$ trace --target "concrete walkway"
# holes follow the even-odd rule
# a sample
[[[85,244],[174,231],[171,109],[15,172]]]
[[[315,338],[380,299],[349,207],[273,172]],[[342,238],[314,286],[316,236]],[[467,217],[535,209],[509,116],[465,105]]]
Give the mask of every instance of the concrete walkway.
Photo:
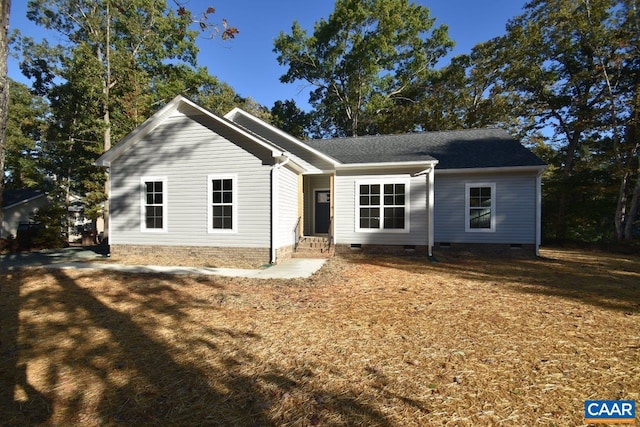
[[[216,275],[230,277],[256,278],[263,279],[285,279],[308,278],[321,268],[327,260],[323,259],[291,259],[285,262],[270,267],[259,269],[205,268],[175,266],[133,265],[95,262],[91,261],[108,258],[98,247],[72,247],[63,249],[4,255],[0,256],[0,271],[12,270],[25,267],[42,267],[50,269],[101,270],[118,271],[132,273],[153,273],[187,275]]]
[[[259,269],[208,268],[172,266],[158,266],[150,265],[146,266],[136,265],[130,265],[107,263],[95,263],[67,262],[44,265],[43,268],[58,269],[91,270],[97,269],[132,273],[154,273],[184,275],[216,275],[228,277],[236,277],[266,279],[285,279],[308,278],[321,268],[325,264],[326,259],[292,259],[270,267]]]

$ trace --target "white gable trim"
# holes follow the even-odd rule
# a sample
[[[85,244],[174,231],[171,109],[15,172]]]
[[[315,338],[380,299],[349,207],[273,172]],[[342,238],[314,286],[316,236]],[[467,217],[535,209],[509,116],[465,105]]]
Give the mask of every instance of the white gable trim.
[[[235,122],[234,118],[238,115],[245,117],[265,128],[266,128],[274,132],[307,151],[317,156],[335,166],[341,164],[337,160],[313,148],[308,145],[303,143],[291,135],[264,121],[246,112],[238,107],[236,107],[224,116],[224,117],[230,121]]]

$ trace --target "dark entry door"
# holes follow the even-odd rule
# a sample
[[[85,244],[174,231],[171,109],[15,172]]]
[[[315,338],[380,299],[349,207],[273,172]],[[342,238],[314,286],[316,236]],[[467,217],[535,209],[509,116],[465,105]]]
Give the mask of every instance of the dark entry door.
[[[317,234],[326,234],[329,232],[330,212],[330,192],[327,190],[316,190],[315,193],[315,223],[314,232]]]

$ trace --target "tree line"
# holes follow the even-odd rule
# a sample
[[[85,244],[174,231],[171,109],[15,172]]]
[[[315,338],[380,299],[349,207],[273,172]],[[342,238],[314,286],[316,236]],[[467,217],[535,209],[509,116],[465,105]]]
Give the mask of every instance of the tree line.
[[[196,63],[197,37],[234,37],[238,30],[225,23],[212,25],[213,7],[196,14],[177,1],[170,5],[158,0],[29,0],[28,18],[63,37],[66,43],[57,46],[14,35],[14,49],[21,55],[21,69],[33,84],[29,87],[13,82],[7,127],[6,187],[46,187],[64,203],[71,193],[84,196],[89,215],[96,217],[103,211],[105,173],[91,165],[96,158],[174,96],[180,93],[221,114],[238,105],[300,138],[317,138],[503,126],[550,165],[543,179],[543,231],[546,241],[638,241],[638,213],[640,202],[639,127],[640,93],[640,18],[636,0],[531,0],[519,15],[508,21],[504,35],[478,44],[469,53],[453,57],[443,66],[454,45],[446,25],[438,24],[428,8],[405,0],[338,0],[330,16],[319,20],[309,32],[294,22],[289,32],[281,32],[273,43],[277,61],[286,68],[281,83],[305,82],[310,88],[308,109],[302,109],[291,100],[279,100],[270,109],[240,95]]]

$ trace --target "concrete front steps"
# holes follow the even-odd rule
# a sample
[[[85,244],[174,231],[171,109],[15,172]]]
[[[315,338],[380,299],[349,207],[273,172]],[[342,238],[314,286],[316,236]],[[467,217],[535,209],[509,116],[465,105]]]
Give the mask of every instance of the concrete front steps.
[[[293,258],[330,258],[335,254],[335,249],[333,245],[328,249],[329,241],[327,237],[319,236],[306,236],[300,238],[298,246],[292,255]]]

